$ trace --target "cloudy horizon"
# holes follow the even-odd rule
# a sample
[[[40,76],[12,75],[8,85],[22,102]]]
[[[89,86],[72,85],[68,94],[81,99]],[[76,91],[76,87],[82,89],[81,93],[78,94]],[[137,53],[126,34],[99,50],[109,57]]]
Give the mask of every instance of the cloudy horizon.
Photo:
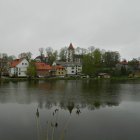
[[[0,0],[0,16],[1,20],[0,25],[0,53],[6,53],[9,55],[13,55],[18,56],[19,53],[31,51],[34,57],[39,54],[39,48],[46,48],[50,45],[54,50],[58,50],[64,46],[68,46],[72,42],[75,47],[87,48],[91,46],[96,46],[94,47],[107,50],[117,51],[121,54],[121,58],[131,59],[140,57],[140,14],[139,16],[140,10],[139,5],[140,1],[136,0],[98,0],[58,0],[60,1],[52,0],[5,0]]]

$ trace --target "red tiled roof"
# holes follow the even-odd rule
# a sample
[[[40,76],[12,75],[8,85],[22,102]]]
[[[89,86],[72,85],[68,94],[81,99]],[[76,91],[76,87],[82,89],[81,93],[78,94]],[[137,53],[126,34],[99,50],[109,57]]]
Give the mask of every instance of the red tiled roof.
[[[21,59],[16,59],[11,62],[10,63],[10,67],[15,67],[23,60]]]
[[[46,64],[42,62],[36,62],[35,65],[37,70],[50,70],[51,68],[51,66]]]
[[[64,67],[59,65],[55,65],[57,66],[52,66],[52,69],[56,69],[54,70],[60,69],[64,69]]]
[[[73,50],[74,50],[74,48],[72,44],[71,42],[68,48],[68,49]]]

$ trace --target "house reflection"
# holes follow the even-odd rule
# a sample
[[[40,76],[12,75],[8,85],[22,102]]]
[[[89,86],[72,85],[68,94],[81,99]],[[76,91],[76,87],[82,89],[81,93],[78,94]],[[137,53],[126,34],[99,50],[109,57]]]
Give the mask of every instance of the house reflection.
[[[7,88],[1,88],[0,101],[1,103],[12,102],[16,102],[20,104],[26,104],[37,103],[39,108],[46,108],[50,109],[54,107],[54,106],[58,106],[66,110],[69,110],[70,114],[71,114],[74,108],[78,105],[82,109],[86,108],[90,110],[97,109],[107,106],[109,107],[113,106],[117,106],[120,104],[122,96],[120,84],[115,84],[110,81],[106,80],[107,81],[93,81],[89,80],[75,81],[67,81],[64,80],[60,81],[34,81],[24,82],[26,81],[14,83],[13,82],[7,83],[2,86]],[[6,96],[5,92],[9,92],[8,93],[9,96]],[[139,95],[135,96],[139,98]],[[8,90],[8,89],[12,89],[13,90]]]

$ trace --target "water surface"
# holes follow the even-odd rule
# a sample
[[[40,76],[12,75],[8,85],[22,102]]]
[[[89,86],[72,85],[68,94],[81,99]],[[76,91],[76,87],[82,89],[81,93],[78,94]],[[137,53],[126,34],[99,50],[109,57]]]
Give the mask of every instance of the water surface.
[[[0,139],[3,140],[139,140],[140,138],[140,132],[139,134],[140,126],[140,81],[115,82],[111,81],[102,81],[82,80],[84,81],[76,80],[78,81],[70,80],[68,81],[62,80],[58,81],[49,81],[15,82],[1,83],[0,86]]]

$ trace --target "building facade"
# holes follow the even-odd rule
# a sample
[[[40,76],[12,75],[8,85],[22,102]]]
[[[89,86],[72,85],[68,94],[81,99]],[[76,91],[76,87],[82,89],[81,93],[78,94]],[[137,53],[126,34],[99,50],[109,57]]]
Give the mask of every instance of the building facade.
[[[65,68],[66,72],[66,76],[76,76],[81,74],[82,72],[82,64],[78,62],[61,62],[57,61],[59,62],[56,61],[56,65],[61,66],[63,66]]]
[[[82,60],[81,62],[82,57],[81,55],[77,55],[75,54],[75,50],[72,44],[71,42],[67,50],[66,61],[67,62],[57,61],[55,62],[57,66],[58,65],[63,66],[65,68],[66,72],[66,76],[76,76],[81,74],[82,72]]]
[[[45,63],[41,62],[35,62],[35,65],[38,78],[39,77],[45,77],[50,76],[50,74],[51,66]]]
[[[29,65],[29,62],[25,59],[15,59],[17,60],[12,60],[14,61],[10,62],[9,71],[9,76],[12,77],[27,77],[27,73],[26,75],[27,71],[27,69]]]
[[[56,77],[65,77],[66,75],[66,70],[63,66],[57,65],[53,65],[55,66],[52,66],[51,72],[51,76]]]

